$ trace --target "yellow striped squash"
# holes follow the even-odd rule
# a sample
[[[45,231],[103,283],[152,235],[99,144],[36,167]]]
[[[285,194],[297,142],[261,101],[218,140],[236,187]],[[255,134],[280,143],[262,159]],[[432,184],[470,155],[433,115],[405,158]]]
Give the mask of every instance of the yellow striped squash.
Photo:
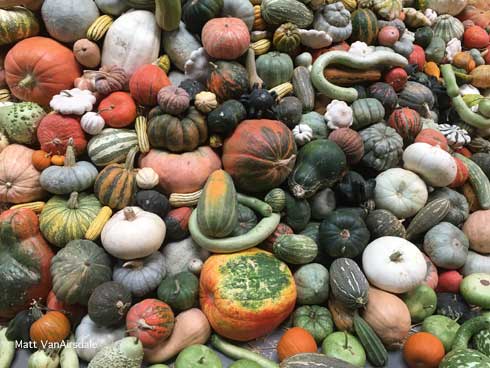
[[[271,41],[267,39],[262,39],[252,43],[250,46],[254,51],[256,56],[259,56],[264,54],[268,52],[271,47]]]
[[[102,15],[96,19],[88,29],[87,32],[87,38],[92,41],[96,42],[103,38],[113,23],[113,18],[108,15]]]
[[[41,201],[37,201],[35,202],[31,202],[14,205],[15,206],[10,207],[10,209],[27,208],[32,210],[36,213],[40,213],[43,209],[45,205],[45,202]]]
[[[139,149],[141,153],[145,153],[149,152],[150,148],[149,140],[147,132],[147,121],[146,117],[142,116],[138,116],[136,119],[135,124],[135,129],[137,136]]]
[[[198,191],[190,193],[172,193],[169,198],[169,202],[171,206],[175,208],[182,207],[189,207],[194,206],[197,204],[202,192],[202,190],[198,190]]]
[[[107,206],[103,206],[100,210],[96,217],[91,224],[87,230],[85,234],[85,239],[95,241],[99,237],[101,233],[103,228],[112,215],[112,209]]]
[[[270,92],[274,92],[277,94],[277,98],[280,99],[281,99],[289,94],[293,92],[293,86],[290,82],[287,82],[280,84],[273,88],[268,91]]]

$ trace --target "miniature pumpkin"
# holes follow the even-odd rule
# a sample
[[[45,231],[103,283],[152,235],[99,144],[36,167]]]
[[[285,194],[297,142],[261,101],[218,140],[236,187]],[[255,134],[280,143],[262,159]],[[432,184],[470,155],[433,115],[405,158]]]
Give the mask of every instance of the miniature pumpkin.
[[[469,49],[474,48],[480,49],[487,47],[490,42],[489,34],[481,27],[477,25],[475,25],[465,29],[463,36],[463,41],[465,48]]]
[[[189,95],[184,89],[171,85],[161,89],[158,93],[158,103],[163,113],[174,115],[178,115],[185,111],[189,107],[190,99]]]
[[[250,43],[250,34],[247,25],[240,18],[227,17],[225,18],[214,18],[208,21],[203,27],[201,35],[202,43],[207,53],[213,58],[225,60],[235,60],[247,51]]]
[[[138,187],[142,189],[151,189],[155,187],[159,183],[159,179],[158,175],[152,168],[148,167],[148,168],[139,169],[137,174],[136,177],[136,182]]]
[[[136,118],[137,114],[135,102],[129,93],[117,91],[112,93],[101,101],[99,105],[99,113],[107,125],[114,128],[120,128],[125,127],[133,123]]]
[[[400,32],[399,31],[396,27],[392,26],[385,26],[380,29],[380,30],[378,34],[378,43],[383,46],[393,46],[400,36]]]
[[[69,139],[73,139],[73,144],[76,154],[78,155],[84,152],[87,144],[83,130],[82,130],[78,120],[70,116],[64,116],[57,113],[46,115],[41,121],[37,130],[37,137],[42,150],[51,154],[63,155],[66,151]]]
[[[402,155],[403,149],[403,139],[394,129],[382,123],[377,123],[361,131],[360,134],[363,140],[364,146],[364,154],[362,161],[366,166],[374,168],[375,170],[382,171],[389,169],[397,165]]]
[[[161,68],[151,64],[147,64],[138,68],[132,76],[129,82],[129,88],[131,95],[138,104],[149,106],[153,106],[157,104],[157,95],[160,90],[165,87],[171,85],[171,83],[166,74]]]
[[[55,111],[61,114],[66,115],[83,115],[86,111],[91,111],[96,101],[96,97],[88,90],[83,90],[76,88],[73,89],[60,91],[60,93],[52,97],[50,103],[50,107]]]
[[[292,131],[295,141],[298,146],[301,146],[311,141],[313,137],[313,131],[311,127],[305,124],[299,124],[294,127]]]
[[[32,313],[35,320],[30,329],[30,340],[39,346],[43,346],[43,344],[54,343],[59,343],[69,336],[71,328],[68,318],[60,311],[49,311],[45,314],[42,314],[41,310],[35,305],[32,310]]]
[[[287,330],[282,336],[278,343],[277,347],[278,357],[280,362],[287,358],[294,355],[304,353],[316,353],[318,348],[316,342],[311,334],[306,330],[300,327],[294,327]]]
[[[208,113],[215,109],[218,105],[215,94],[211,92],[204,91],[197,94],[196,93],[194,104],[196,108],[200,111],[204,113]]]
[[[33,152],[32,157],[32,163],[35,169],[39,171],[42,171],[47,168],[51,165],[51,155],[42,150],[37,150]]]
[[[419,332],[410,336],[405,343],[403,349],[403,357],[409,368],[428,367],[426,368],[434,367],[438,367],[445,354],[444,346],[438,338],[432,334],[425,332]]]

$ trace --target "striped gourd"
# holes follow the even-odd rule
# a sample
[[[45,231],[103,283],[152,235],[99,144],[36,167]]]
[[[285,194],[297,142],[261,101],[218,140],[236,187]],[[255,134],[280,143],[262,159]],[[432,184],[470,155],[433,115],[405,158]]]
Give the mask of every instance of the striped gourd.
[[[259,5],[255,5],[254,8],[254,17],[253,30],[265,30],[267,27],[267,25],[262,17],[261,12],[261,6]]]
[[[134,147],[130,151],[127,156],[126,160],[124,164],[112,164],[107,166],[100,172],[95,181],[94,188],[94,193],[102,204],[110,207],[113,209],[121,209],[131,204],[135,193],[136,193],[136,178],[137,170],[134,169],[134,163],[135,157],[138,147]]]
[[[18,6],[7,9],[0,9],[0,46],[12,43],[22,39],[34,36],[39,33],[39,23],[34,13],[27,9],[19,6]]]
[[[450,209],[451,205],[450,201],[448,199],[441,198],[432,201],[422,208],[411,221],[407,229],[407,239],[412,239],[418,235],[422,234],[441,222],[446,216]]]
[[[355,332],[364,348],[368,359],[371,364],[375,367],[381,367],[385,366],[388,360],[388,353],[382,342],[375,332],[363,318],[362,318],[356,310],[353,321],[354,327]]]
[[[209,177],[204,187],[198,202],[196,210],[197,223],[201,232],[207,236],[217,238],[222,238],[230,235],[235,228],[238,222],[238,209],[237,194],[231,177],[225,170],[215,170]]]
[[[374,98],[366,98],[362,99],[359,99],[353,102],[351,106],[353,113],[353,123],[351,129],[358,130],[371,125],[379,122],[383,120],[385,114],[385,110],[383,106],[380,101]]]
[[[331,265],[329,270],[331,291],[336,300],[349,309],[355,309],[366,305],[368,301],[368,295],[369,285],[367,279],[355,261],[348,258],[337,258]]]
[[[277,96],[278,101],[279,100],[293,92],[293,87],[292,83],[288,82],[287,82],[280,84],[269,90],[270,93],[275,92]]]
[[[8,89],[0,89],[0,102],[5,102],[9,101],[11,97],[10,92]]]
[[[276,257],[290,264],[307,264],[314,260],[318,254],[318,247],[316,242],[306,235],[288,234],[280,235],[273,245],[273,252]]]
[[[41,201],[37,201],[35,202],[31,202],[14,205],[15,206],[10,207],[10,209],[13,209],[26,208],[30,209],[36,213],[40,213],[43,209],[45,205],[45,202]]]
[[[138,144],[137,134],[134,130],[109,128],[103,130],[101,133],[93,137],[89,142],[87,148],[88,155],[93,163],[98,166],[105,166],[110,164],[123,162],[131,148],[136,147]]]
[[[373,44],[376,40],[379,29],[377,18],[375,14],[369,9],[356,9],[351,15],[352,28],[351,41],[360,41],[364,42],[369,45]]]
[[[197,204],[202,193],[202,190],[198,190],[198,191],[190,193],[172,193],[169,198],[169,202],[171,206],[175,208],[184,207],[191,207],[197,205]]]
[[[102,15],[96,19],[88,29],[86,34],[88,39],[95,42],[103,38],[113,23],[113,18],[108,15]]]
[[[261,4],[261,15],[268,25],[279,25],[288,22],[293,23],[300,28],[307,28],[313,21],[314,16],[313,11],[308,8],[304,3],[294,0],[263,0]]]
[[[459,158],[467,166],[469,173],[469,181],[478,199],[479,204],[481,209],[490,209],[490,182],[488,178],[483,171],[475,162],[460,154],[455,153],[455,157]]]
[[[142,116],[138,116],[136,119],[135,124],[135,130],[137,135],[138,145],[141,153],[145,153],[149,152],[150,148],[150,146],[147,131],[147,121],[146,117]]]
[[[315,91],[311,81],[310,74],[309,70],[303,66],[297,66],[293,72],[292,83],[295,95],[302,103],[304,113],[314,110],[315,95]]]
[[[254,51],[256,56],[259,56],[264,54],[268,52],[271,47],[271,43],[270,40],[266,39],[262,39],[252,43],[250,46]]]
[[[41,232],[48,242],[59,247],[64,247],[69,241],[83,238],[87,229],[88,229],[100,210],[101,206],[96,197],[92,194],[79,193],[73,192],[69,198],[58,196],[52,197],[45,205],[39,217]]]
[[[285,208],[286,202],[286,195],[284,190],[280,188],[274,188],[267,193],[264,199],[265,202],[269,205],[270,205],[273,211],[279,213]]]
[[[92,222],[85,234],[85,239],[95,241],[100,235],[104,226],[112,215],[112,209],[107,206],[103,206],[100,210],[96,217]]]
[[[404,140],[409,142],[413,142],[416,137],[421,130],[423,126],[420,115],[417,111],[407,107],[403,107],[395,110],[391,114],[388,120],[388,124],[397,131],[397,132]]]

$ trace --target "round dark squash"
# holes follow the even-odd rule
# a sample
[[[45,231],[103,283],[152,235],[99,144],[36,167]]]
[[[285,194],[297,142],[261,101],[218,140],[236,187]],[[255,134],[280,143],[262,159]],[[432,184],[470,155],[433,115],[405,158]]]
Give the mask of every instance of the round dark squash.
[[[289,128],[293,128],[300,123],[302,117],[303,107],[302,103],[297,97],[293,96],[284,97],[276,107],[276,114],[277,119],[286,124]]]
[[[186,27],[191,33],[200,34],[203,27],[207,22],[209,20],[218,16],[220,13],[223,6],[223,0],[189,0],[184,3],[182,11],[182,18],[184,22]]]
[[[311,217],[311,208],[309,203],[306,199],[302,199],[296,198],[287,192],[286,193],[286,205],[284,210],[285,214],[284,222],[293,229],[295,233],[299,232],[305,229],[309,222]]]
[[[188,224],[190,216],[191,216],[193,209],[189,207],[181,207],[169,211],[164,220],[166,227],[166,240],[173,241],[177,241],[182,240],[189,236]]]
[[[246,120],[240,124],[231,136],[224,142],[222,159],[224,168],[232,177],[238,189],[248,192],[262,192],[279,186],[287,177],[293,169],[296,158],[296,145],[291,131],[281,121],[262,119],[260,120]]]
[[[252,229],[257,224],[258,220],[256,215],[254,211],[248,207],[243,205],[239,203],[238,206],[238,223],[230,236],[237,236],[242,235],[246,233]]]
[[[144,210],[156,214],[162,218],[162,220],[166,216],[170,209],[170,206],[167,197],[163,194],[155,190],[141,190],[136,193],[135,197],[135,201],[136,205],[140,207]]]
[[[32,310],[28,309],[19,312],[10,321],[7,327],[5,334],[8,340],[13,341],[26,341],[26,342],[30,340],[30,327],[36,320],[33,315]]]
[[[369,201],[374,200],[374,190],[377,182],[373,179],[365,180],[361,175],[354,171],[348,171],[338,183],[335,187],[336,202],[346,206],[369,206]]]
[[[368,96],[374,98],[381,102],[384,107],[386,112],[391,112],[397,106],[398,100],[398,96],[396,92],[393,87],[389,84],[382,82],[378,82],[371,85],[368,89]]]
[[[436,314],[440,314],[462,323],[478,315],[480,313],[477,311],[472,309],[460,294],[445,292],[437,293],[437,305]]]
[[[95,288],[88,301],[88,314],[93,322],[101,326],[114,326],[124,322],[126,314],[131,306],[132,300],[131,292],[120,283],[114,281],[110,281],[102,284]]]
[[[247,115],[246,109],[240,101],[232,99],[226,101],[208,114],[207,119],[207,123],[210,133],[219,134],[226,136],[230,135],[241,121],[245,120]]]
[[[216,94],[217,98],[221,102],[231,99],[237,99],[248,91],[249,83],[247,69],[237,62],[219,61],[211,63],[212,69],[207,80],[207,86],[210,91]]]
[[[185,90],[188,94],[192,102],[194,100],[196,95],[201,92],[206,90],[206,88],[204,84],[199,81],[192,79],[186,79],[182,81],[181,81],[179,85],[179,88],[181,88]]]
[[[166,277],[160,284],[157,291],[158,298],[168,304],[175,311],[181,311],[189,309],[196,305],[199,293],[199,280],[194,274],[188,271],[184,271],[174,275]]]

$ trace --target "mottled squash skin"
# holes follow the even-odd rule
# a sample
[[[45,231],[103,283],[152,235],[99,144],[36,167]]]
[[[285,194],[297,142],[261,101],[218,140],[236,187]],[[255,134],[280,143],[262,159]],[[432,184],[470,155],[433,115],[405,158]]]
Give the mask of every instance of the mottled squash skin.
[[[288,317],[293,310],[296,300],[296,288],[292,274],[287,265],[276,259],[271,253],[255,248],[232,254],[220,254],[214,255],[207,259],[201,271],[200,284],[200,302],[201,308],[215,331],[222,336],[239,341],[248,341],[264,335],[274,330]]]

